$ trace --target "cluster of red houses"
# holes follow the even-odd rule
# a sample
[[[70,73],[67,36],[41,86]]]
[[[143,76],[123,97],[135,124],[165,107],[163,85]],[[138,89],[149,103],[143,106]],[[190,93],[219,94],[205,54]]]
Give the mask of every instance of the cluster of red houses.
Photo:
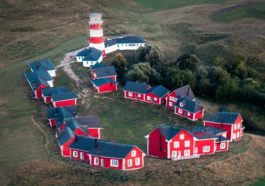
[[[77,97],[74,91],[68,91],[63,87],[53,87],[53,79],[56,75],[54,66],[49,59],[28,64],[32,72],[26,72],[25,76],[34,93],[34,98],[41,99],[46,103],[53,106],[46,109],[47,116],[50,126],[56,128],[56,135],[62,156],[89,162],[90,166],[103,167],[125,170],[134,170],[144,167],[144,158],[146,154],[135,145],[120,144],[101,139],[101,127],[99,118],[93,115],[79,116],[76,107]],[[239,113],[229,112],[217,112],[212,115],[204,118],[204,126],[199,126],[191,130],[165,125],[160,125],[145,137],[147,140],[147,154],[152,157],[156,157],[175,160],[197,158],[202,155],[213,154],[216,152],[227,151],[230,142],[239,140],[243,135],[244,126],[242,125],[243,119]],[[204,109],[196,99],[192,90],[189,85],[179,88],[170,93],[169,90],[161,85],[152,87],[145,83],[127,81],[124,90],[124,94],[125,98],[157,104],[161,104],[166,101],[166,106],[174,110],[175,114],[185,117],[193,121],[203,117],[204,113]],[[92,81],[93,87],[98,93],[116,91],[118,86],[116,81],[117,75],[113,67],[97,63],[91,67]]]
[[[141,168],[144,166],[144,161],[145,153],[135,145],[120,144],[101,139],[100,138],[101,125],[98,117],[93,115],[79,116],[76,107],[77,97],[74,91],[68,91],[63,87],[53,87],[53,79],[56,75],[54,66],[49,59],[45,60],[28,64],[30,65],[31,72],[26,72],[25,76],[34,93],[34,98],[41,99],[47,104],[53,105],[46,109],[47,116],[50,126],[56,128],[56,135],[62,156],[88,162],[91,166],[102,167],[125,170],[133,170]],[[96,88],[99,83],[98,92],[105,92],[117,90],[116,73],[113,67],[108,67],[101,64],[97,64],[92,67],[92,72],[94,88]],[[103,83],[100,81],[107,81],[112,83],[116,86],[110,89]]]
[[[117,91],[117,74],[114,67],[112,66],[108,66],[104,64],[100,63],[96,63],[95,65],[90,66],[92,77],[92,78],[91,82],[94,89],[99,93],[103,93],[108,92]]]

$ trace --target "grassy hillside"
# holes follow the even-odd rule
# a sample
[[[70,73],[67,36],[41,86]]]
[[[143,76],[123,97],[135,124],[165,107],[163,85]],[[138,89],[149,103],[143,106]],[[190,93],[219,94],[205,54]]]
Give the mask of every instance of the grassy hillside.
[[[241,42],[234,43],[233,37],[239,36],[232,30],[228,30],[229,33],[220,33],[216,31],[219,25],[214,25],[215,30],[207,29],[202,31],[190,20],[184,18],[189,18],[190,14],[180,8],[171,17],[167,15],[167,10],[159,12],[157,17],[155,10],[185,6],[195,4],[191,1],[167,1],[170,5],[157,6],[157,2],[146,1],[142,4],[134,1],[106,1],[82,0],[78,1],[60,0],[39,1],[35,0],[2,0],[0,4],[0,119],[0,149],[0,185],[16,185],[103,184],[134,184],[143,185],[147,183],[157,185],[173,184],[177,183],[181,184],[202,185],[218,183],[222,184],[247,185],[256,181],[265,176],[264,153],[264,137],[247,135],[238,143],[231,144],[231,151],[193,160],[176,162],[146,158],[145,168],[139,171],[127,172],[90,168],[88,164],[67,159],[61,157],[57,144],[54,130],[46,125],[45,105],[31,98],[31,91],[22,73],[28,70],[27,63],[49,57],[57,65],[67,52],[88,45],[88,14],[95,11],[102,12],[104,21],[104,35],[113,37],[119,35],[133,34],[142,35],[148,42],[160,46],[164,51],[167,57],[167,62],[172,61],[184,51],[188,51],[195,44],[203,57],[203,63],[210,64],[210,60],[206,60],[211,53],[218,54],[222,48],[226,53],[232,46],[236,48],[244,46],[241,50],[255,56],[262,57],[263,45],[248,43],[245,38],[236,40]],[[78,64],[73,64],[73,70],[86,81],[79,87],[63,72],[61,68],[57,70],[58,76],[55,80],[55,85],[65,85],[69,90],[73,89],[77,91],[80,97],[78,107],[81,115],[92,113],[98,115],[104,128],[103,133],[104,138],[123,143],[131,143],[139,145],[142,149],[146,149],[144,135],[160,123],[168,123],[172,125],[191,127],[201,124],[201,121],[193,123],[175,116],[172,112],[162,106],[157,106],[124,100],[122,94],[98,95],[92,91],[87,81],[89,77],[89,72]],[[259,125],[264,122],[263,113],[257,110],[232,104],[226,107],[232,110],[239,110],[252,122]],[[208,114],[217,110],[219,106],[207,100],[202,100],[206,106]],[[202,26],[216,23],[203,22],[209,18],[203,14]],[[207,5],[205,12],[212,13],[212,6],[218,5]],[[210,1],[197,1],[201,8]],[[151,7],[154,14],[146,14],[144,10],[151,10],[145,7]],[[192,11],[194,17],[200,18],[198,11]],[[254,34],[261,34],[257,28]],[[124,9],[127,2],[129,7]],[[262,65],[259,61],[256,66]],[[228,29],[227,25],[221,26]],[[115,4],[120,4],[118,8]],[[215,48],[211,46],[221,46]],[[233,35],[231,40],[230,33]]]

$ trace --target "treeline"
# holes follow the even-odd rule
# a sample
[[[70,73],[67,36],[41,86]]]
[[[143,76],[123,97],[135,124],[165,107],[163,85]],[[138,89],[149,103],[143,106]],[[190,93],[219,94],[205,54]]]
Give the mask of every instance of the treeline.
[[[152,85],[156,85],[161,84],[170,89],[174,89],[187,84],[191,86],[198,96],[202,96],[209,97],[215,100],[222,101],[236,101],[252,103],[265,108],[265,95],[259,91],[263,89],[264,83],[258,73],[247,65],[247,60],[245,56],[241,55],[235,55],[232,59],[228,60],[222,57],[216,57],[211,66],[201,65],[200,59],[194,54],[185,54],[181,56],[173,62],[166,64],[164,62],[164,55],[158,47],[154,46],[140,47],[135,53],[134,62],[128,63],[122,54],[118,53],[111,64],[116,68],[121,85],[125,83],[126,79],[134,81],[146,82]]]

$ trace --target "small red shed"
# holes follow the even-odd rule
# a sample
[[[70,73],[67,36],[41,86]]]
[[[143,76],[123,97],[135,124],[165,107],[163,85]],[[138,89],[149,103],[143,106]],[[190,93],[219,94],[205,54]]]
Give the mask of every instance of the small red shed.
[[[92,79],[110,78],[114,80],[115,81],[117,81],[117,74],[114,67],[112,66],[105,66],[107,67],[95,68],[93,69],[91,73],[92,73]]]
[[[118,83],[112,79],[110,78],[100,78],[102,79],[97,79],[91,80],[91,82],[93,86],[94,89],[99,93],[103,93],[117,91],[117,85]]]
[[[156,86],[149,89],[145,94],[145,101],[150,103],[159,104],[163,103],[167,97],[169,92],[171,92],[168,89],[161,85],[160,86]]]
[[[68,92],[63,92],[55,93],[51,94],[51,99],[52,103],[55,108],[58,107],[71,106],[75,106],[77,103],[77,96],[75,92],[73,91],[66,91]]]

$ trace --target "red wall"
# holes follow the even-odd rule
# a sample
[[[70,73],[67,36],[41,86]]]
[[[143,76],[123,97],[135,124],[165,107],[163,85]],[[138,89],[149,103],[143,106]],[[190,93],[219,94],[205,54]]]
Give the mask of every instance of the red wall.
[[[204,126],[211,126],[219,128],[227,131],[227,139],[231,139],[231,126],[233,125],[227,124],[222,124],[218,123],[220,124],[211,122],[204,121]]]
[[[99,37],[91,37],[90,35],[90,43],[104,43],[104,37],[103,36]]]
[[[202,118],[204,114],[204,110],[202,110],[198,112],[195,114],[195,120]]]
[[[53,119],[49,119],[50,126],[55,127],[56,125],[55,119],[51,118]]]
[[[101,93],[113,91],[116,91],[117,89],[117,84],[113,83],[109,83],[102,85],[99,87],[98,86],[99,90],[98,92]]]
[[[96,128],[94,129],[88,129],[89,135],[89,136],[97,138],[100,138],[100,129]]]
[[[74,149],[70,149],[71,159],[77,159],[78,160],[89,162],[89,157],[86,151],[76,150]],[[75,157],[73,156],[74,152],[75,150],[77,153],[77,157]],[[83,153],[84,157],[84,159],[82,160],[81,158],[81,154],[80,156],[81,152]]]
[[[195,148],[199,149],[198,150],[197,153],[198,155],[213,154],[215,152],[214,148],[215,144],[215,140],[213,139],[209,139],[199,140],[199,139],[195,141]],[[203,148],[204,146],[208,146],[210,147],[210,151],[208,152],[203,152]],[[195,149],[194,150],[195,152]]]
[[[90,165],[92,166],[99,167],[103,167],[117,169],[122,169],[122,165],[123,159],[111,158],[97,156],[91,155],[91,160]],[[118,167],[111,167],[110,165],[110,161],[111,159],[118,160],[119,162],[119,163]],[[99,164],[97,165],[94,164],[94,158],[97,157],[99,158]],[[104,159],[104,166],[101,165],[101,159]]]
[[[144,96],[145,98],[144,94],[140,94],[142,96],[140,97],[136,96],[138,95],[138,93],[131,92],[132,94],[132,96],[129,96],[129,91],[125,91],[125,98],[134,99],[142,101],[144,101]]]
[[[182,130],[182,131],[178,133],[175,137],[172,138],[172,142],[170,142],[170,157],[172,157],[172,151],[177,151],[177,155],[178,155],[180,150],[181,154],[181,157],[185,157],[184,154],[184,150],[190,150],[190,156],[194,155],[194,137],[184,130]],[[177,141],[179,142],[179,146],[178,148],[174,148],[174,142],[175,142]],[[190,143],[189,147],[185,147],[185,141],[190,141]],[[184,139],[180,139],[180,135],[183,134],[184,134]]]
[[[187,118],[191,120],[193,120],[193,114],[194,113],[190,112],[190,116],[186,115],[187,112],[189,112],[181,108],[182,109],[182,113],[180,115],[179,111],[178,113],[179,109],[178,107],[175,107],[175,114],[176,114],[183,117]]]
[[[90,27],[90,29],[95,30],[102,29],[102,24],[91,24]]]
[[[145,101],[151,103],[159,104],[160,98],[157,96],[151,93],[147,93],[146,95],[145,93]],[[147,100],[147,97],[150,96],[150,100]],[[156,98],[156,101],[153,99]]]
[[[76,99],[72,99],[70,100],[66,100],[53,102],[54,107],[58,107],[69,106],[75,106],[76,104]]]
[[[41,86],[40,84],[40,88],[39,86],[36,91],[33,93],[35,93],[35,97],[38,99],[42,98],[42,94],[41,90],[44,88],[47,88],[47,86],[42,84]]]
[[[42,97],[44,98],[44,102],[47,103],[51,102],[51,96],[46,96],[48,97]]]
[[[174,109],[174,104],[177,103],[169,100],[170,96],[177,98],[177,96],[176,96],[174,91],[170,93],[167,98],[166,105],[168,108]],[[172,106],[169,106],[169,102],[172,102]]]
[[[127,170],[136,169],[144,167],[144,156],[142,151],[136,147],[135,148],[134,147],[130,153],[129,153],[125,159],[125,169]],[[138,158],[140,159],[140,164],[138,165],[135,164],[135,159]],[[130,168],[128,165],[128,160],[132,160],[132,165]],[[132,157],[132,151],[135,150],[136,152],[136,156],[134,157]]]
[[[75,133],[78,135],[84,136],[87,136],[87,134],[78,128],[75,130]]]
[[[225,151],[229,150],[228,149],[228,144],[230,144],[226,141],[227,142],[216,143],[216,152]],[[225,148],[223,149],[220,148],[220,144],[222,143],[225,143]]]
[[[72,138],[67,142],[63,145],[61,150],[62,156],[70,157],[70,150],[69,146],[75,138],[74,136],[73,138]]]
[[[149,134],[148,147],[149,148],[147,153],[152,156],[163,158],[167,158],[167,143],[165,139],[161,134],[160,136],[160,131],[157,129],[156,129],[151,133]],[[161,144],[161,148],[160,146]]]

